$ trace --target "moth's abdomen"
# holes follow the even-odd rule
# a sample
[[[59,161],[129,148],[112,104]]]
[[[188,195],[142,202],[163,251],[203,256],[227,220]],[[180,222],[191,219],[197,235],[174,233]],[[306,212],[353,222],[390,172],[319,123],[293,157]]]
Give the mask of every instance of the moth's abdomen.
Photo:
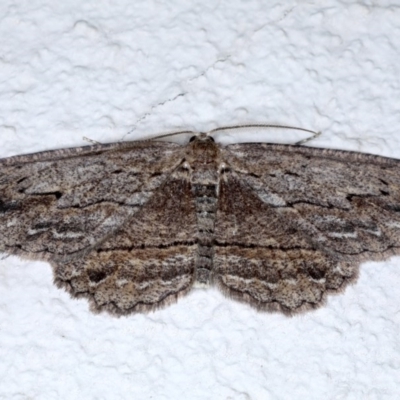
[[[217,206],[217,189],[218,187],[217,176],[214,183],[210,183],[208,180],[207,184],[193,183],[192,187],[192,191],[195,198],[197,221],[197,232],[198,254],[196,262],[196,283],[203,285],[209,285],[212,279],[213,259],[214,252],[213,248],[214,242],[214,234],[215,218]]]

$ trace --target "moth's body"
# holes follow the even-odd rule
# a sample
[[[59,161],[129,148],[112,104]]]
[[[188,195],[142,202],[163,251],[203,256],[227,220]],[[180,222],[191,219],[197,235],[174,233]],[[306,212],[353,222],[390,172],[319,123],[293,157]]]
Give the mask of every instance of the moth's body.
[[[205,135],[201,135],[193,138],[188,147],[187,155],[185,158],[185,166],[189,173],[192,190],[196,206],[197,226],[197,246],[196,271],[195,278],[197,286],[209,286],[212,280],[213,260],[214,252],[213,248],[214,244],[214,230],[218,199],[218,191],[220,175],[220,150],[211,137]]]
[[[105,310],[118,315],[149,311],[168,305],[189,292],[195,284],[217,286],[224,294],[263,310],[293,314],[323,305],[327,293],[337,293],[357,277],[359,263],[365,260],[381,259],[400,253],[400,161],[364,154],[312,148],[258,143],[223,146],[204,134],[198,134],[185,146],[157,141],[118,143],[52,151],[0,160],[0,252],[19,255],[25,258],[49,260],[53,268],[56,284],[75,296],[88,298],[94,311]]]

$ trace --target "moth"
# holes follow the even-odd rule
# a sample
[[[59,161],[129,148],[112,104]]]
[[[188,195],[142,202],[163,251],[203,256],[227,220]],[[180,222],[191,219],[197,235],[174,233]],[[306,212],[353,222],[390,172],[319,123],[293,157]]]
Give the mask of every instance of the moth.
[[[329,293],[338,293],[357,278],[360,263],[369,260],[382,260],[400,252],[400,161],[374,155],[293,145],[254,143],[223,145],[216,143],[210,134],[195,134],[186,145],[154,140],[95,145],[12,157],[0,160],[0,252],[49,262],[53,268],[55,284],[67,290],[73,297],[87,297],[93,311],[107,311],[115,315],[152,311],[173,303],[199,285],[214,285],[229,297],[265,311],[278,311],[289,315],[320,307]]]

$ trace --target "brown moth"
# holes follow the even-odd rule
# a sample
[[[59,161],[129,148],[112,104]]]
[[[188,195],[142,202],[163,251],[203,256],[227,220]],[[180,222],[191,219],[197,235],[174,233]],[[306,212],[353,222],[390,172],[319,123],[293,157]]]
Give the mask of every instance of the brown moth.
[[[253,143],[222,146],[205,134],[197,134],[185,146],[159,141],[127,142],[58,150],[0,159],[0,252],[17,255],[29,259],[48,260],[53,267],[55,283],[76,297],[87,297],[93,311],[105,310],[118,315],[154,310],[172,303],[190,291],[196,284],[217,286],[227,296],[266,311],[279,311],[289,315],[318,307],[324,303],[327,294],[339,292],[357,278],[359,263],[368,260],[381,260],[400,252],[400,160],[359,153],[290,145]]]

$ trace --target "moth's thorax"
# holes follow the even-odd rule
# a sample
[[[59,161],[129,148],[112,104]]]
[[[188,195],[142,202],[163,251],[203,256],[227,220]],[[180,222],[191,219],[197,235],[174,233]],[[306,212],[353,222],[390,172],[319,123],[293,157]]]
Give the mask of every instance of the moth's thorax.
[[[191,182],[207,185],[214,183],[216,184],[218,180],[218,169],[220,162],[220,151],[218,146],[211,137],[201,135],[193,138],[193,139],[189,144],[186,156],[186,161],[190,167],[191,173]]]
[[[191,165],[202,166],[209,166],[218,163],[220,158],[220,151],[218,146],[211,137],[198,136],[193,139],[189,144],[187,153],[186,154],[186,159]]]

